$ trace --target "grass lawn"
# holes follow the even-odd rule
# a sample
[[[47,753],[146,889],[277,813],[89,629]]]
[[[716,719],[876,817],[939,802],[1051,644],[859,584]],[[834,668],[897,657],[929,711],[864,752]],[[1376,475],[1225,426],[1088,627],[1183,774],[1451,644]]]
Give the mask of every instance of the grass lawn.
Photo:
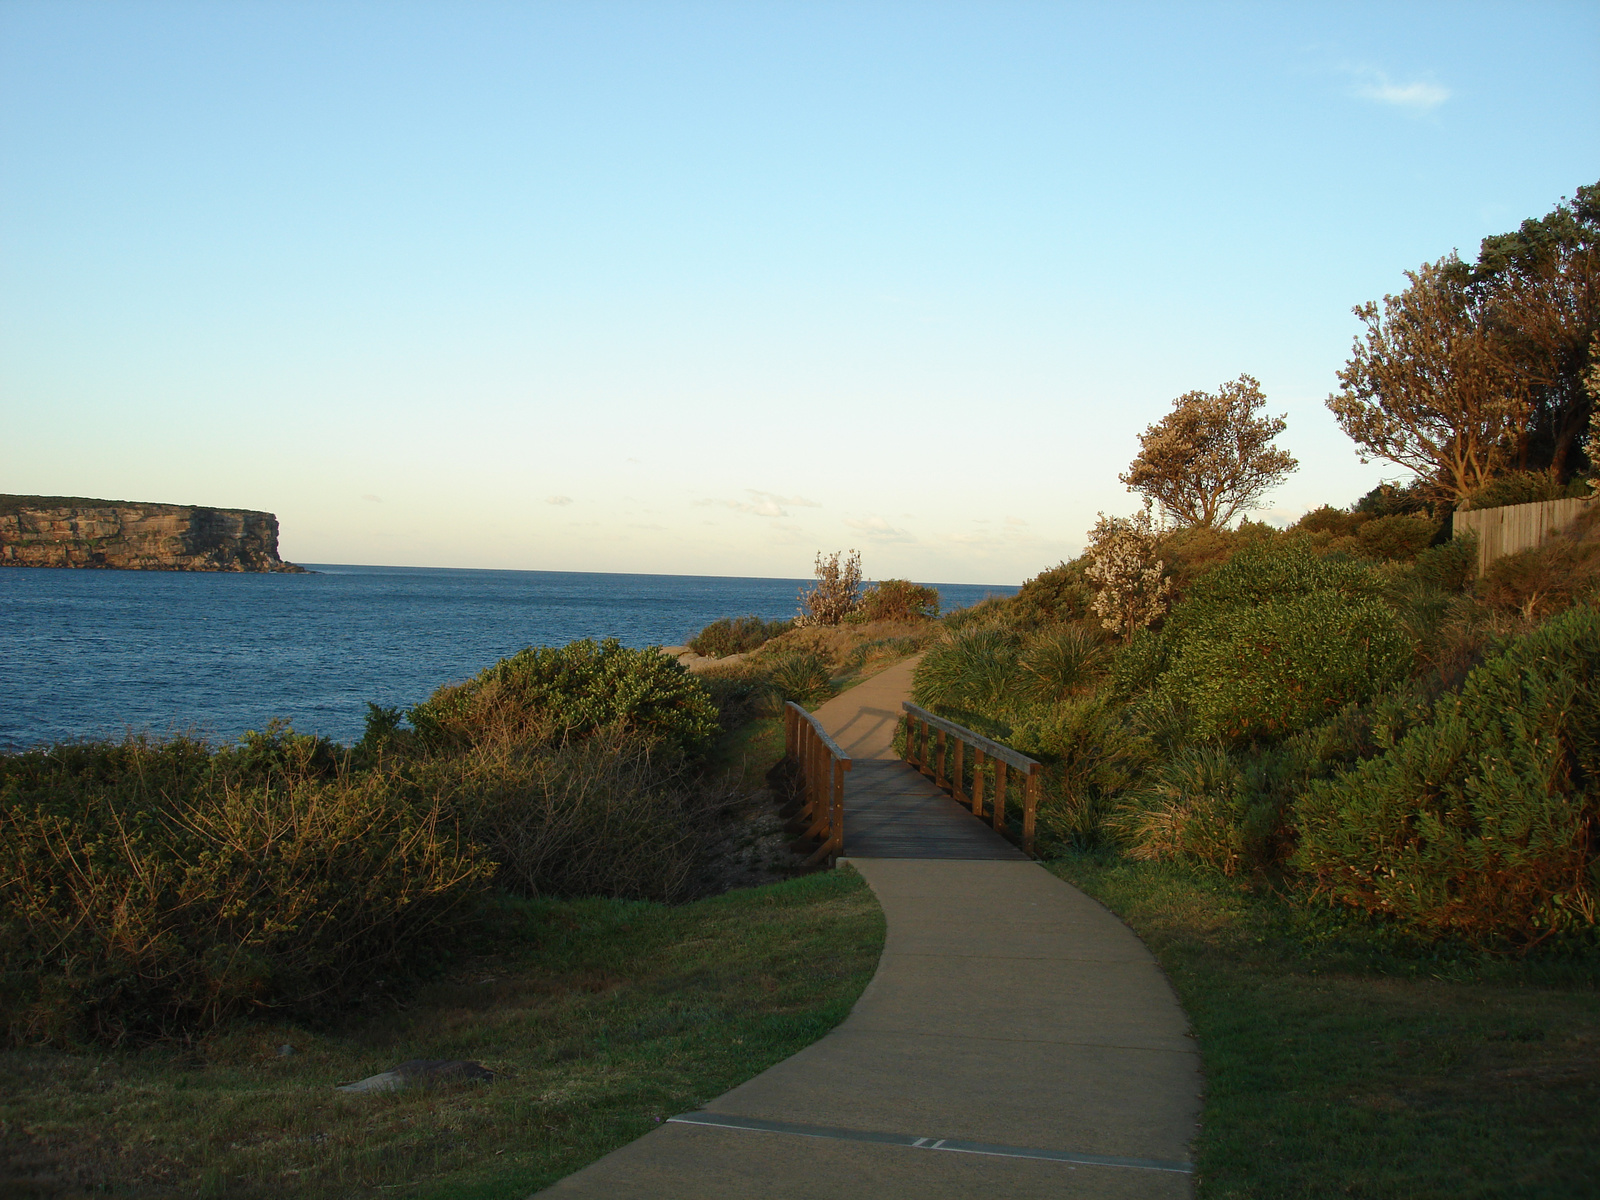
[[[11,1196],[137,1196],[499,1198],[525,1196],[650,1129],[663,1117],[690,1110],[814,1041],[844,1017],[875,969],[883,938],[883,917],[865,884],[848,869],[740,891],[677,907],[607,900],[506,902],[495,938],[401,1008],[390,1006],[325,1030],[256,1023],[190,1046],[88,1053],[24,1050],[0,1052],[0,1195]],[[500,1074],[495,1082],[389,1094],[343,1095],[333,1085],[375,1074],[411,1058],[474,1058]]]
[[[1048,866],[1119,913],[1158,955],[1192,1020],[1204,1060],[1208,1091],[1196,1154],[1201,1200],[1267,1197],[1451,1197],[1571,1197],[1600,1195],[1600,957],[1546,955],[1525,962],[1417,951],[1361,923],[1251,893],[1227,881],[1171,867],[1083,855],[1057,860]]]

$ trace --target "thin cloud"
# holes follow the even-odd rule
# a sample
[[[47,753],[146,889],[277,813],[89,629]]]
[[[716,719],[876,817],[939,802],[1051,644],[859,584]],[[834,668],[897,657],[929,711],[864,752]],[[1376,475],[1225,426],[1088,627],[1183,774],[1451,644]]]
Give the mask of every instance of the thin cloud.
[[[875,541],[882,542],[912,542],[916,540],[912,534],[905,530],[894,526],[883,517],[874,515],[863,518],[845,517],[844,524],[849,528]]]
[[[724,499],[709,499],[695,502],[701,506],[716,506],[725,507],[735,511],[768,518],[780,518],[789,516],[788,507],[821,507],[820,503],[799,496],[787,497],[753,489],[745,489],[751,499],[747,501]]]
[[[545,498],[545,503],[554,506],[565,506],[574,503],[573,498],[565,495],[553,495]]]
[[[371,493],[366,493],[359,497],[365,501],[376,503],[383,503],[381,497]]]
[[[1355,76],[1354,94],[1362,99],[1419,113],[1431,111],[1451,98],[1452,90],[1439,84],[1423,80],[1396,82],[1383,72],[1372,68],[1348,68],[1349,72]]]

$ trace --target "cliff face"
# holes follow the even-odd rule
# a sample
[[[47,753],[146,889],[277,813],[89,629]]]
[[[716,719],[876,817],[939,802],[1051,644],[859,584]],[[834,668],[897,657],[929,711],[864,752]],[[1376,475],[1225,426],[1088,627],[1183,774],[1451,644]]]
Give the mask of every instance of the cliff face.
[[[281,561],[278,555],[278,523],[275,515],[265,512],[75,498],[0,495],[0,566],[103,568],[156,570],[301,572],[303,568]]]

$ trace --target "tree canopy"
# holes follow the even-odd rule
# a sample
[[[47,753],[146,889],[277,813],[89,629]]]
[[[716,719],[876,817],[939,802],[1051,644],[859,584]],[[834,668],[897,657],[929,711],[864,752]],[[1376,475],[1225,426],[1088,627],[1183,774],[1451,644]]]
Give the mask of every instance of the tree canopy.
[[[1525,220],[1517,231],[1483,239],[1476,262],[1465,262],[1453,253],[1407,274],[1409,285],[1402,293],[1354,309],[1365,327],[1339,377],[1340,389],[1327,404],[1364,459],[1384,459],[1417,472],[1439,495],[1462,500],[1504,471],[1543,472],[1563,483],[1592,466],[1587,439],[1594,403],[1585,381],[1596,364],[1600,331],[1600,184],[1584,187],[1544,218]]]
[[[1224,526],[1241,512],[1255,507],[1268,490],[1279,483],[1299,465],[1287,451],[1270,444],[1285,427],[1284,418],[1257,415],[1266,402],[1258,381],[1243,373],[1238,379],[1221,385],[1216,393],[1191,391],[1173,400],[1173,411],[1140,435],[1141,451],[1120,480],[1132,490],[1160,504],[1164,513],[1186,525]]]

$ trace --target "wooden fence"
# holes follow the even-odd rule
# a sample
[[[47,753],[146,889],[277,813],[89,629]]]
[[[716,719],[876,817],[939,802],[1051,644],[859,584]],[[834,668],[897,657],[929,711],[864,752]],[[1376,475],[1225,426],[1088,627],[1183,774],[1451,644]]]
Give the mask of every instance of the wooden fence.
[[[809,867],[825,862],[831,867],[844,850],[844,778],[852,762],[804,708],[788,701],[784,708],[786,757],[795,773],[798,794],[782,814],[789,818],[788,831],[799,835],[791,847],[802,854],[816,842],[804,865]]]
[[[982,819],[985,815],[985,777],[992,778],[993,793],[987,807],[992,828],[1011,839],[1006,813],[1013,767],[1022,780],[1022,850],[1034,856],[1035,823],[1042,764],[1018,752],[906,701],[902,705],[906,715],[905,759],[961,804],[969,805],[974,816]],[[968,762],[966,751],[970,746],[973,755]],[[930,730],[934,738],[930,749]]]
[[[1458,537],[1470,531],[1478,536],[1478,570],[1480,574],[1493,561],[1504,556],[1541,545],[1548,537],[1569,525],[1594,501],[1590,498],[1570,498],[1454,512],[1451,536]]]

